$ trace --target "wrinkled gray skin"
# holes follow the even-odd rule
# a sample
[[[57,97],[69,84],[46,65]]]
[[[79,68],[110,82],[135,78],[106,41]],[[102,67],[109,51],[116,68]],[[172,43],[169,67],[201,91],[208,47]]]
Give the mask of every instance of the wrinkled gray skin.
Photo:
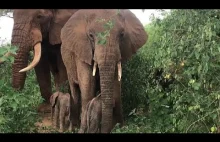
[[[84,130],[81,131],[84,133],[101,133],[101,118],[102,114],[101,99],[101,94],[99,94],[99,95],[95,97],[90,101],[88,103],[86,106],[86,111],[84,117],[85,120],[86,118],[86,124],[87,124]],[[115,102],[113,99],[113,109],[115,106]],[[115,120],[114,118],[112,119]],[[114,115],[112,116],[114,117]]]
[[[72,15],[61,30],[61,42],[62,40],[61,52],[62,58],[67,71],[68,79],[70,85],[71,93],[73,100],[73,105],[74,111],[71,111],[71,118],[78,120],[79,115],[78,110],[79,107],[78,102],[80,96],[81,106],[81,112],[83,117],[85,112],[87,103],[94,98],[97,91],[101,90],[102,110],[102,118],[101,133],[110,133],[115,125],[113,122],[113,115],[117,117],[117,123],[124,125],[122,105],[121,94],[121,81],[122,69],[121,64],[125,63],[128,60],[147,42],[148,36],[143,26],[140,21],[131,11],[122,9],[121,10],[107,9],[88,9],[84,10],[79,10]],[[100,44],[101,37],[99,36],[105,34],[109,30],[108,37],[106,34],[105,44]],[[86,120],[81,119],[79,134],[86,124]],[[112,102],[113,98],[115,101],[115,114],[113,114],[113,106]],[[113,27],[109,29],[108,24],[112,22]],[[80,89],[80,94],[76,92]]]
[[[52,125],[58,129],[59,127],[60,129],[60,131],[63,132],[66,125],[66,118],[68,123],[69,123],[69,130],[71,131],[73,130],[72,126],[72,121],[70,121],[70,95],[69,93],[65,93],[65,94],[61,92],[56,92],[50,97],[51,109],[51,113]],[[55,119],[53,122],[54,110],[55,112]],[[58,122],[59,121],[61,122]]]

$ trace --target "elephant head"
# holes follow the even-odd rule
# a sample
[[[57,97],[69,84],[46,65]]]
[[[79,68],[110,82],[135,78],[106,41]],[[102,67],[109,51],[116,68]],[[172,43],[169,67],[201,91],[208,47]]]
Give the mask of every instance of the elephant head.
[[[117,78],[120,82],[122,73],[121,63],[131,58],[133,54],[147,42],[148,36],[144,29],[143,25],[133,13],[128,10],[108,10],[102,9],[96,10],[79,10],[70,18],[61,31],[62,48],[68,47],[71,53],[83,62],[87,63],[89,65],[93,66],[93,76],[95,75],[96,69],[98,65],[99,70],[102,105],[102,121],[101,132],[108,133],[111,131],[112,127],[113,105],[112,101],[113,97],[113,92],[114,80]]]
[[[41,42],[43,41],[48,42],[52,45],[59,44],[61,43],[60,35],[61,29],[66,22],[71,16],[71,15],[78,10],[50,9],[15,9],[13,13],[14,20],[14,24],[12,34],[12,39],[11,43],[19,48],[17,52],[13,66],[12,73],[13,74],[12,79],[12,87],[18,89],[22,89],[24,85],[26,76],[25,72],[35,67],[40,60],[41,56]],[[34,59],[27,68],[28,63],[28,58],[29,52],[33,49],[34,51]]]

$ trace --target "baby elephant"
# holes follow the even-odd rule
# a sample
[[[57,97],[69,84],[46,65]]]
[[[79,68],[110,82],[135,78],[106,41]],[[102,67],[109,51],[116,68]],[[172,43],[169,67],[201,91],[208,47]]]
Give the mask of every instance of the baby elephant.
[[[88,103],[86,107],[86,111],[84,117],[85,119],[86,117],[87,125],[86,130],[81,130],[80,129],[80,133],[82,133],[82,131],[85,133],[99,133],[101,132],[100,127],[101,129],[101,123],[100,125],[101,121],[102,112],[101,101],[101,94],[99,94],[99,95],[95,97],[90,101]],[[115,106],[115,102],[113,99],[113,107]]]
[[[72,124],[69,117],[70,117],[70,95],[69,93],[65,93],[65,94],[61,92],[56,92],[50,97],[51,109],[51,113],[52,125],[56,127],[57,129],[60,128],[60,131],[63,132],[66,125],[68,125],[69,125],[69,130],[72,131]],[[53,122],[53,118],[54,112],[55,110],[55,119]],[[59,123],[60,125],[60,127],[58,127],[58,125]],[[68,123],[68,124],[66,122],[66,118]],[[59,121],[58,120],[60,120],[60,124]]]

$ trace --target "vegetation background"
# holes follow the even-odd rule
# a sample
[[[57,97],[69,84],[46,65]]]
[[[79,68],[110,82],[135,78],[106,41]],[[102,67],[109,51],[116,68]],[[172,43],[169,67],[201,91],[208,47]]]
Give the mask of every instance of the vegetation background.
[[[220,116],[219,114],[220,96],[220,89],[219,85],[220,81],[220,47],[220,10],[200,10],[194,9],[184,10],[173,9],[169,13],[163,12],[165,18],[161,19],[152,17],[152,22],[145,27],[149,35],[149,40],[130,61],[123,65],[122,87],[123,99],[123,107],[126,124],[123,128],[115,127],[113,133],[201,133],[214,133],[218,132]],[[21,91],[14,91],[11,87],[11,66],[13,62],[13,57],[2,57],[5,53],[10,52],[15,53],[16,48],[8,44],[0,47],[0,60],[7,60],[0,67],[0,132],[5,133],[11,132],[16,133],[29,132],[27,133],[37,132],[37,128],[35,124],[39,119],[36,108],[42,101],[33,69],[28,74],[24,89]],[[7,14],[7,11],[1,10],[0,14]]]

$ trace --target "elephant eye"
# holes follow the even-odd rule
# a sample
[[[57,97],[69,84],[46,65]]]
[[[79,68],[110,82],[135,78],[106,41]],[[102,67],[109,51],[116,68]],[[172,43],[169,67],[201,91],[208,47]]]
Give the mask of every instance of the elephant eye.
[[[41,15],[37,15],[37,19],[40,19],[44,16]]]
[[[121,40],[124,36],[124,31],[120,32],[120,38]]]
[[[89,36],[89,37],[93,42],[94,38],[94,37],[92,33],[90,31]]]

